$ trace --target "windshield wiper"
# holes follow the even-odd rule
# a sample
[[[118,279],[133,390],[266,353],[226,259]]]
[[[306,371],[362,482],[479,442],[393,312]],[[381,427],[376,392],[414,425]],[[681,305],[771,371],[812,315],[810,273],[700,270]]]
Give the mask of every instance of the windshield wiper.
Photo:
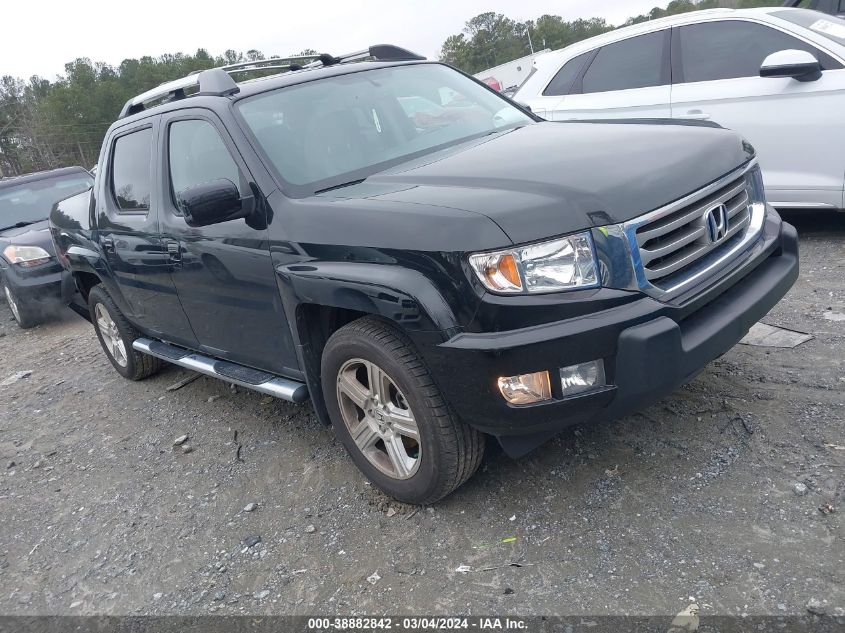
[[[335,185],[325,188],[314,191],[314,195],[342,188],[359,184],[364,182],[365,178],[358,179]]]
[[[36,220],[34,221],[24,221],[18,222],[10,226],[0,228],[0,231],[6,230],[14,228],[23,228],[32,225],[42,220]]]

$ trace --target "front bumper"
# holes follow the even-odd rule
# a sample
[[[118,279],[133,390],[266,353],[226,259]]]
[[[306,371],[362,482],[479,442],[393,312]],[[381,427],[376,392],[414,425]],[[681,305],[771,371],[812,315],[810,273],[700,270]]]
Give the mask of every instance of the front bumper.
[[[64,279],[68,275],[54,259],[44,264],[31,268],[24,268],[3,262],[2,274],[4,283],[6,283],[21,303],[58,303],[62,301]]]
[[[442,344],[420,348],[448,401],[464,421],[480,430],[498,437],[506,451],[513,456],[523,455],[571,424],[622,416],[660,398],[694,377],[705,365],[731,349],[786,293],[798,277],[797,232],[774,213],[768,213],[759,241],[736,269],[702,292],[680,304],[660,301],[645,295],[626,304],[579,317],[505,332],[459,334]],[[497,390],[497,377],[548,370],[553,380],[553,399],[535,405],[516,407],[508,404]],[[596,391],[567,398],[561,397],[560,384],[554,385],[559,368],[603,358],[608,386]]]

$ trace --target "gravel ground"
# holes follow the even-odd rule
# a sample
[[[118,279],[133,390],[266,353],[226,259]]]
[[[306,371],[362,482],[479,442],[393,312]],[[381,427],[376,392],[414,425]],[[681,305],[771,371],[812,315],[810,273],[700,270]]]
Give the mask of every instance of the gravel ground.
[[[572,428],[526,458],[513,462],[491,443],[481,470],[467,485],[435,507],[419,509],[395,503],[364,482],[330,430],[319,425],[310,408],[277,401],[203,377],[171,392],[166,388],[192,375],[174,366],[139,384],[122,380],[102,355],[91,326],[69,312],[61,319],[24,333],[0,309],[0,381],[22,370],[32,374],[0,389],[0,614],[396,614],[675,614],[695,601],[703,615],[845,613],[843,505],[845,452],[845,216],[791,216],[801,232],[802,277],[790,293],[763,321],[813,334],[814,339],[791,350],[737,346],[677,393],[642,412],[612,423]],[[174,439],[184,434],[189,440],[174,448]]]

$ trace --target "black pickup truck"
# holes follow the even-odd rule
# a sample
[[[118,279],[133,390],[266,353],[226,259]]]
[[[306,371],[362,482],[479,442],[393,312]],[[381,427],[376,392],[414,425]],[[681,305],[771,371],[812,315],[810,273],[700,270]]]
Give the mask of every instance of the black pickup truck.
[[[349,56],[253,62],[209,70],[156,88],[129,101],[105,137],[94,190],[58,204],[50,219],[57,253],[74,277],[107,356],[120,374],[137,381],[168,362],[297,403],[310,399],[319,420],[332,425],[356,464],[376,486],[406,503],[433,503],[464,483],[480,465],[486,435],[494,436],[511,456],[521,456],[571,424],[622,415],[672,391],[730,348],[788,291],[798,274],[797,234],[767,205],[753,148],[735,133],[711,125],[677,122],[552,123],[541,120],[472,78],[448,66],[424,60],[398,47],[382,45]],[[277,73],[236,83],[232,73]]]

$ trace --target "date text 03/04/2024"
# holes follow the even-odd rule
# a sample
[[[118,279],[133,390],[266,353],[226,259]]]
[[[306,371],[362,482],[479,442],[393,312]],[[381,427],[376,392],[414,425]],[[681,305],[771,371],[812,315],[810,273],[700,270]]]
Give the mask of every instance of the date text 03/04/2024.
[[[526,622],[518,618],[484,617],[469,618],[461,617],[405,617],[401,618],[379,617],[337,617],[335,618],[310,618],[308,622],[308,630],[318,632],[335,630],[393,630],[410,632],[414,631],[473,630],[526,630]]]

